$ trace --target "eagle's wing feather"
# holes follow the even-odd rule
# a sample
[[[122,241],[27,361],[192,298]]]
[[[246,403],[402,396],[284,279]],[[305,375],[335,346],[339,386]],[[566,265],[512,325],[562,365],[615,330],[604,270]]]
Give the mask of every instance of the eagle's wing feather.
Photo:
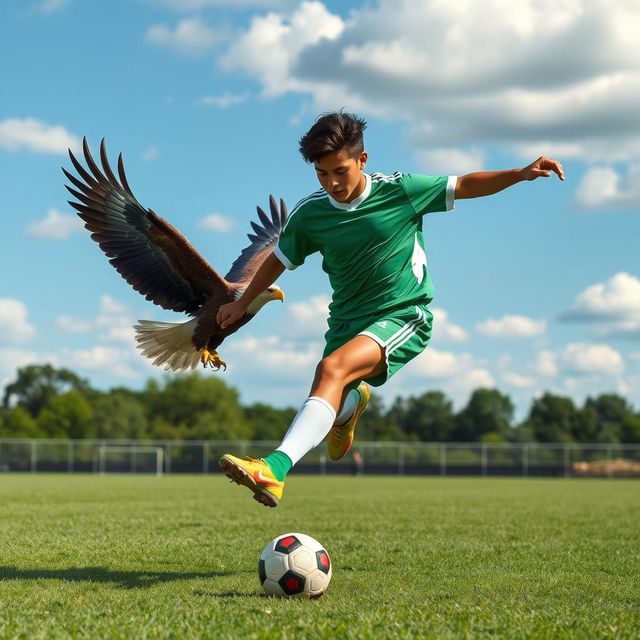
[[[273,250],[277,244],[279,236],[284,226],[288,216],[287,207],[281,199],[279,208],[273,196],[269,197],[271,217],[266,214],[262,208],[256,207],[261,226],[252,220],[251,225],[255,233],[247,234],[252,243],[243,250],[239,257],[235,260],[225,278],[228,282],[248,283],[266,258]]]
[[[121,154],[118,159],[118,181],[109,164],[104,139],[100,147],[101,171],[93,159],[85,137],[83,141],[83,152],[88,172],[69,150],[71,161],[81,180],[64,169],[64,173],[75,188],[65,186],[79,202],[70,202],[104,253],[110,258],[110,262],[129,284],[149,300],[167,309],[195,314],[212,294],[229,291],[228,283],[212,268],[179,231],[151,210],[143,208],[133,194],[126,179]]]

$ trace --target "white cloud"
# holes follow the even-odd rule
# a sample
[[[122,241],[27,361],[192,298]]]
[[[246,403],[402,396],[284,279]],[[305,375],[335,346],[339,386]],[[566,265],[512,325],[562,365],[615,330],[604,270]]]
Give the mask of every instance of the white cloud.
[[[504,383],[513,387],[520,388],[530,388],[534,387],[536,383],[534,378],[529,376],[524,376],[520,374],[513,372],[504,372],[501,377]]]
[[[475,171],[480,171],[484,169],[485,155],[481,149],[473,149],[466,151],[461,149],[449,148],[440,148],[438,149],[429,149],[418,151],[415,155],[418,166],[418,170],[430,175],[463,175]]]
[[[64,213],[59,212],[56,208],[50,208],[44,219],[34,223],[30,223],[27,227],[27,231],[28,235],[35,237],[60,240],[69,238],[70,234],[82,232],[83,224],[81,220],[77,215]]]
[[[69,148],[76,150],[80,148],[80,142],[78,138],[70,133],[62,126],[52,126],[31,118],[22,119],[16,118],[10,118],[0,122],[0,147],[10,151],[18,151],[24,149],[34,152],[51,153],[57,154],[66,153]]]
[[[635,164],[628,167],[627,173],[624,177],[610,167],[594,167],[589,169],[584,176],[576,192],[576,200],[580,206],[590,209],[619,209],[632,208],[637,209],[640,204],[640,164]]]
[[[600,375],[609,376],[622,374],[624,370],[624,361],[620,353],[608,345],[604,344],[574,343],[566,345],[559,355],[560,361],[563,369],[567,372],[576,375]]]
[[[159,156],[159,149],[154,145],[150,145],[142,154],[142,159],[146,161],[151,161],[157,159]]]
[[[152,25],[147,31],[145,37],[146,41],[155,45],[171,48],[190,55],[201,55],[221,40],[221,36],[211,28],[199,17],[192,17],[180,21],[173,30],[163,25]]]
[[[234,227],[234,221],[230,218],[217,213],[213,213],[204,217],[198,224],[199,227],[206,230],[224,233],[230,232]]]
[[[344,22],[339,16],[331,14],[321,2],[302,2],[290,16],[274,13],[254,17],[248,30],[236,37],[220,62],[229,71],[241,70],[259,79],[263,85],[264,95],[275,96],[291,91],[300,91],[311,93],[323,91],[323,83],[298,77],[295,69],[304,50],[317,44],[324,39],[334,40],[343,32]],[[332,81],[325,86],[331,87]]]
[[[534,365],[534,369],[539,375],[547,377],[552,377],[558,374],[557,358],[555,354],[548,350],[543,350],[537,354],[536,360]]]
[[[56,325],[59,330],[68,333],[84,333],[90,331],[94,325],[91,322],[75,318],[71,316],[61,315],[56,320]]]
[[[96,328],[103,331],[98,338],[102,341],[120,343],[127,345],[135,349],[135,332],[133,328],[134,323],[131,317],[127,306],[117,301],[107,294],[103,294],[100,299],[100,312],[95,320],[94,324]]]
[[[26,342],[36,335],[36,329],[28,322],[28,312],[26,306],[21,301],[10,298],[0,298],[0,340],[6,343],[14,344],[18,344]]]
[[[303,301],[297,302],[288,305],[287,312],[289,317],[286,323],[288,335],[297,338],[303,337],[316,338],[323,335],[328,329],[327,321],[330,298],[322,294]]]
[[[234,367],[234,371],[242,369],[247,373],[266,373],[277,379],[293,379],[297,381],[303,376],[307,385],[310,381],[314,365],[319,361],[318,345],[310,343],[301,348],[299,344],[284,340],[278,336],[258,337],[247,335],[242,337],[234,339],[227,344],[223,348],[227,356],[223,355],[223,359],[227,359],[228,363]]]
[[[449,321],[448,314],[445,310],[438,308],[431,308],[434,317],[433,324],[433,340],[437,342],[465,342],[468,338],[467,332],[461,327]]]
[[[209,106],[214,106],[223,109],[246,102],[250,97],[248,93],[240,94],[234,94],[227,92],[218,96],[205,96],[198,100],[198,104]]]
[[[34,4],[33,11],[43,15],[47,15],[55,13],[60,11],[66,8],[70,4],[70,0],[42,0],[35,5]]]
[[[640,338],[640,279],[626,272],[619,272],[603,283],[597,283],[588,287],[577,296],[571,308],[561,315],[561,319],[568,321],[589,322],[597,322],[595,333],[602,337],[612,336],[631,338]]]
[[[469,353],[455,353],[442,351],[429,347],[406,366],[408,372],[413,375],[427,378],[440,379],[452,379],[455,384],[456,388],[472,388],[476,386],[494,386],[494,381],[489,371]]]
[[[125,348],[99,345],[88,349],[62,349],[60,357],[65,366],[91,371],[99,370],[119,377],[130,378],[139,376],[139,372],[133,365],[134,357],[140,358],[140,356]]]
[[[564,158],[577,157],[590,162],[628,160],[640,157],[640,38],[640,5],[629,1],[533,0],[444,3],[440,0],[381,0],[353,9],[345,20],[329,11],[321,2],[309,2],[253,19],[249,27],[232,42],[221,62],[229,71],[241,71],[259,81],[267,97],[294,91],[311,97],[315,111],[344,107],[397,121],[417,123],[410,140],[417,150],[425,150],[448,161],[456,157],[469,167],[469,150],[484,144],[498,145],[531,158],[544,153],[561,153]]]
[[[204,9],[211,7],[217,7],[228,6],[234,8],[254,6],[268,7],[276,7],[283,4],[283,0],[153,0],[157,4],[162,5],[175,10],[184,11],[190,11]]]
[[[113,315],[124,314],[128,312],[128,307],[124,304],[119,302],[107,294],[103,294],[100,299],[100,310],[102,314],[107,315]]]
[[[640,313],[640,279],[626,272],[619,272],[603,283],[597,283],[588,287],[577,296],[571,308],[563,314],[563,318],[574,320],[586,320],[604,318],[621,319],[634,317]]]
[[[130,315],[128,307],[105,293],[100,298],[98,315],[93,319],[89,320],[76,318],[71,316],[63,315],[57,318],[56,325],[59,330],[68,333],[82,333],[92,331],[97,331],[101,332],[97,339],[104,342],[119,343],[135,347],[135,342],[133,326],[134,323]]]
[[[476,324],[476,330],[480,333],[488,336],[501,338],[528,337],[540,335],[544,333],[546,329],[546,321],[542,320],[534,320],[525,316],[515,315],[506,315],[501,318],[497,319],[490,318],[483,322]]]

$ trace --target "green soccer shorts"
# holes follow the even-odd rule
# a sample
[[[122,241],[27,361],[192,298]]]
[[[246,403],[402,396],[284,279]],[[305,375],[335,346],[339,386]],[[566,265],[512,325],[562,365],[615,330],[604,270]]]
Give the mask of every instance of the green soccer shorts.
[[[326,344],[323,357],[327,356],[350,340],[358,335],[365,335],[377,342],[385,350],[386,364],[386,372],[365,380],[372,386],[380,386],[405,365],[425,349],[431,336],[433,315],[428,309],[426,304],[414,304],[401,309],[391,311],[384,315],[342,322],[329,320],[329,329],[325,335]],[[349,388],[355,388],[360,381],[350,383]]]

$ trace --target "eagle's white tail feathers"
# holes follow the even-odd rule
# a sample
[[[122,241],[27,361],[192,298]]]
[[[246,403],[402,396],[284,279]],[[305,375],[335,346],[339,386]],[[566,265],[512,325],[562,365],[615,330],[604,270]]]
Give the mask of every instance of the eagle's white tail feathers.
[[[192,337],[197,321],[197,317],[184,323],[172,323],[156,321],[140,320],[138,324],[134,326],[135,332],[135,338],[143,355],[153,360],[154,365],[161,366],[168,371],[183,371],[195,368],[200,361],[200,354],[193,345]]]

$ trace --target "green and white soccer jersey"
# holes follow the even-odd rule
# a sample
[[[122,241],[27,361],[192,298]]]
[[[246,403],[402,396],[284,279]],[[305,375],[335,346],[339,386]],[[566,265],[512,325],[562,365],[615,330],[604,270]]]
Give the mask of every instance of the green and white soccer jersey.
[[[426,306],[433,297],[433,286],[428,272],[422,229],[422,218],[425,213],[453,210],[456,176],[428,176],[396,173],[390,176],[377,173],[366,176],[366,186],[361,196],[348,204],[335,201],[322,189],[302,200],[293,210],[282,232],[274,253],[288,269],[293,269],[302,264],[309,255],[319,251],[323,257],[323,270],[328,274],[333,291],[324,356],[328,355],[357,335],[367,335],[383,346],[387,363],[386,373],[366,381],[375,386],[382,384],[405,364],[425,349],[431,336],[432,316]],[[356,387],[359,381],[355,381],[349,387]]]
[[[422,229],[423,214],[431,212],[452,210],[456,180],[454,176],[429,176],[396,173],[390,176],[376,173],[370,176],[366,173],[366,186],[361,196],[350,203],[338,203],[322,189],[302,200],[293,210],[283,230],[274,253],[288,269],[293,269],[302,264],[309,255],[319,251],[323,257],[322,269],[328,274],[333,293],[330,309],[330,321],[343,321],[383,314],[388,310],[406,307],[412,304],[429,302],[433,296],[433,287],[428,272]]]

